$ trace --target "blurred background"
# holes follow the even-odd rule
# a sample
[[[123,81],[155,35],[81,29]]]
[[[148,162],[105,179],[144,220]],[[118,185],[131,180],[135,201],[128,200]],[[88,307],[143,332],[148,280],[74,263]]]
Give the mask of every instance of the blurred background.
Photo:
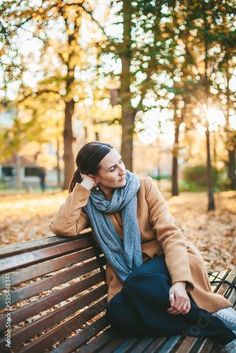
[[[46,0],[2,0],[0,6],[0,195],[1,244],[43,237],[49,232],[48,225],[53,214],[64,199],[75,167],[74,159],[82,144],[94,140],[111,143],[120,151],[127,168],[139,174],[152,176],[168,201],[169,206],[183,232],[197,243],[212,269],[227,267],[235,268],[236,190],[236,20],[234,0],[179,1],[175,0],[125,0],[121,1],[103,0]]]

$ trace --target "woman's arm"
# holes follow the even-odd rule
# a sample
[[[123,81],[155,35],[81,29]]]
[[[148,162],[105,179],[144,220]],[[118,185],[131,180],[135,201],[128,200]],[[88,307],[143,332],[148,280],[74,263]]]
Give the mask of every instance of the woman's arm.
[[[82,211],[82,207],[84,207],[87,203],[89,198],[91,185],[87,182],[83,180],[81,184],[77,183],[74,188],[72,192],[68,195],[65,201],[61,206],[56,214],[51,221],[50,228],[52,232],[59,236],[75,236],[79,234],[83,230],[89,227],[89,223],[87,215]]]
[[[154,184],[151,178],[146,178],[146,199],[149,207],[150,221],[156,234],[157,239],[160,243],[164,253],[167,267],[171,277],[172,283],[169,293],[170,306],[167,310],[170,314],[177,315],[182,314],[186,314],[190,311],[191,307],[190,299],[186,290],[192,290],[194,287],[189,263],[186,243],[181,230],[175,225],[175,221],[168,211],[167,205],[162,195],[159,190]]]
[[[149,209],[149,218],[155,232],[157,239],[160,243],[164,253],[166,264],[172,280],[172,284],[179,282],[186,282],[186,289],[190,290],[194,287],[190,269],[186,243],[185,239],[180,229],[176,225],[174,219],[168,211],[167,205],[161,193],[150,177],[145,179],[146,185],[146,198]]]

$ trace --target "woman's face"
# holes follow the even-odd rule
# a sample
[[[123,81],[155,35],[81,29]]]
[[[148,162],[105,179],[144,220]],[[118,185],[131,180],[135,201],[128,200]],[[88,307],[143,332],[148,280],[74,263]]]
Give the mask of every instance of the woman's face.
[[[126,183],[126,175],[125,177],[126,171],[125,166],[118,151],[114,148],[100,161],[99,165],[100,167],[96,176],[96,179],[102,187],[113,188],[123,187]]]

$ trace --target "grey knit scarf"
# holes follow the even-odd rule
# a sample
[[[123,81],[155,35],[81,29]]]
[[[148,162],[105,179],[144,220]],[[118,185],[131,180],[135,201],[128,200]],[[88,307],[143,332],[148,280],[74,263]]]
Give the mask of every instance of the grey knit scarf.
[[[140,183],[138,177],[134,174],[127,170],[126,171],[126,185],[123,187],[114,189],[113,195],[111,200],[106,200],[103,193],[100,191],[92,190],[87,204],[84,208],[88,216],[95,234],[96,239],[108,262],[116,272],[120,279],[124,281],[131,272],[142,264],[141,237],[137,219],[137,192],[140,187]],[[121,211],[123,231],[123,240],[121,239],[108,215],[108,214]]]

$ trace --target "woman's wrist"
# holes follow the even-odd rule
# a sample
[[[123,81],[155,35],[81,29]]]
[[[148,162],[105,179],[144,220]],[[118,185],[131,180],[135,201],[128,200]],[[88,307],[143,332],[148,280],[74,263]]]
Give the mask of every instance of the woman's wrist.
[[[94,186],[94,184],[93,180],[85,179],[84,178],[80,184],[81,185],[87,189],[87,190],[91,190]]]
[[[179,285],[185,288],[186,286],[186,282],[184,281],[177,281],[179,282],[175,282],[174,285]]]

